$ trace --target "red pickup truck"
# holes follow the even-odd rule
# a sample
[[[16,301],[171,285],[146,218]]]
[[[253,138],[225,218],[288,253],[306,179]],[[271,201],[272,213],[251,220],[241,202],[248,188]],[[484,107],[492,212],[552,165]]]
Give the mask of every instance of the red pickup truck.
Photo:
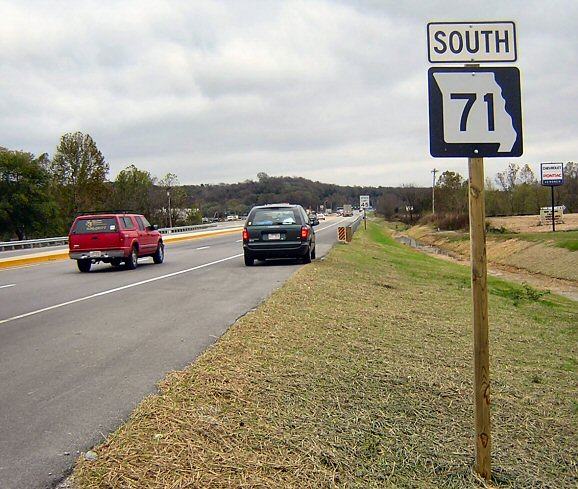
[[[83,215],[76,218],[70,230],[69,237],[69,255],[71,259],[77,260],[78,269],[82,272],[89,272],[93,263],[103,262],[118,267],[124,262],[126,269],[136,269],[139,257],[152,256],[154,263],[161,264],[164,260],[164,246],[161,235],[158,231],[156,226],[151,225],[143,215],[128,213],[103,213],[99,214]]]

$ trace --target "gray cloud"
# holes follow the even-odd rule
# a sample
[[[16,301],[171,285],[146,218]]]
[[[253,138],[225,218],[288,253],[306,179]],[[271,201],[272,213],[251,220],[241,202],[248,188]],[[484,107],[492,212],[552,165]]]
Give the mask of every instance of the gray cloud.
[[[417,2],[301,0],[267,1],[232,0],[183,2],[141,1],[0,2],[0,146],[52,153],[61,134],[79,129],[92,135],[110,163],[112,176],[131,162],[158,175],[173,170],[186,183],[232,181],[254,177],[259,170],[275,175],[299,175],[335,183],[393,185],[407,182],[428,185],[432,166],[466,172],[466,161],[457,159],[433,160],[428,153],[426,23],[433,20],[513,20],[517,23],[523,90],[525,153],[519,163],[575,160],[578,149],[578,119],[572,109],[577,98],[578,43],[575,31],[578,7],[573,0],[553,2],[524,1],[472,3],[453,1]],[[487,173],[502,169],[510,160],[487,160]]]

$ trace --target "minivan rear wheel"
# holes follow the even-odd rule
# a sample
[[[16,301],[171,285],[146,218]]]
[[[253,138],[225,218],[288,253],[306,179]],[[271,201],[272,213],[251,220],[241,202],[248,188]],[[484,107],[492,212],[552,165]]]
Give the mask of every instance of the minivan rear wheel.
[[[246,252],[244,254],[244,262],[246,266],[253,266],[254,264],[254,258]]]
[[[302,260],[304,264],[308,264],[311,263],[312,259],[312,252],[310,247],[309,247],[306,254],[305,255]]]

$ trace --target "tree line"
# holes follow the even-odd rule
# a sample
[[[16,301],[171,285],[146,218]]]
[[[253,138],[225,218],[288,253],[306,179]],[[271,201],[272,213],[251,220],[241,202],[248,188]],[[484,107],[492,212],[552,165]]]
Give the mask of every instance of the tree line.
[[[359,195],[369,195],[372,204],[382,216],[414,222],[432,212],[432,188],[411,185],[392,187],[344,186],[313,181],[300,177],[275,177],[260,172],[256,179],[235,183],[180,185],[178,177],[171,173],[159,178],[131,164],[121,171],[114,180],[108,180],[109,165],[90,135],[74,132],[63,135],[52,158],[47,154],[36,156],[31,153],[0,148],[0,240],[29,239],[66,234],[74,218],[81,212],[109,210],[129,210],[144,214],[148,220],[162,227],[196,224],[204,217],[224,217],[228,214],[245,215],[253,205],[281,202],[297,203],[315,210],[336,208],[346,204],[359,205]],[[541,185],[528,165],[520,166],[513,163],[486,183],[486,215],[535,214],[550,202],[550,189]],[[458,173],[445,170],[435,182],[436,218],[443,219],[454,215],[453,226],[467,225],[467,180]],[[578,164],[571,162],[565,165],[565,185],[556,189],[557,201],[567,207],[568,211],[578,212]]]
[[[62,135],[52,159],[47,153],[37,156],[31,153],[0,148],[0,240],[19,239],[29,239],[66,234],[74,218],[81,212],[112,210],[129,210],[144,214],[150,220],[164,226],[169,224],[180,225],[201,222],[201,217],[196,208],[187,208],[185,190],[179,183],[177,176],[170,173],[161,178],[157,178],[146,171],[138,169],[135,165],[130,165],[120,172],[114,181],[108,181],[109,166],[91,135],[75,132]],[[172,202],[169,214],[168,197]]]
[[[432,189],[407,185],[385,192],[379,200],[377,211],[388,218],[396,218],[412,223],[422,219],[428,222],[434,222],[442,228],[455,229],[468,226],[468,181],[460,174],[449,170],[441,173],[435,184],[435,217],[432,213]],[[540,207],[551,205],[551,189],[541,184],[528,164],[522,166],[511,162],[504,171],[498,172],[494,178],[487,177],[485,185],[486,216],[539,214]],[[578,163],[569,162],[564,165],[564,185],[555,188],[555,199],[558,205],[564,205],[567,212],[578,212]]]

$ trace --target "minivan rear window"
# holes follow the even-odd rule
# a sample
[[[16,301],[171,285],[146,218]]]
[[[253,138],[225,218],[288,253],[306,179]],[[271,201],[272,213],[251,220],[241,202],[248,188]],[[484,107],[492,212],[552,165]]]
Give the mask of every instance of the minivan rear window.
[[[261,209],[256,209],[252,215],[248,219],[248,225],[257,226],[283,225],[300,224],[301,219],[300,219],[299,214],[294,208],[263,208]]]
[[[117,226],[117,222],[115,218],[91,218],[89,219],[79,219],[76,223],[73,233],[78,234],[99,233],[116,232],[118,231]]]

